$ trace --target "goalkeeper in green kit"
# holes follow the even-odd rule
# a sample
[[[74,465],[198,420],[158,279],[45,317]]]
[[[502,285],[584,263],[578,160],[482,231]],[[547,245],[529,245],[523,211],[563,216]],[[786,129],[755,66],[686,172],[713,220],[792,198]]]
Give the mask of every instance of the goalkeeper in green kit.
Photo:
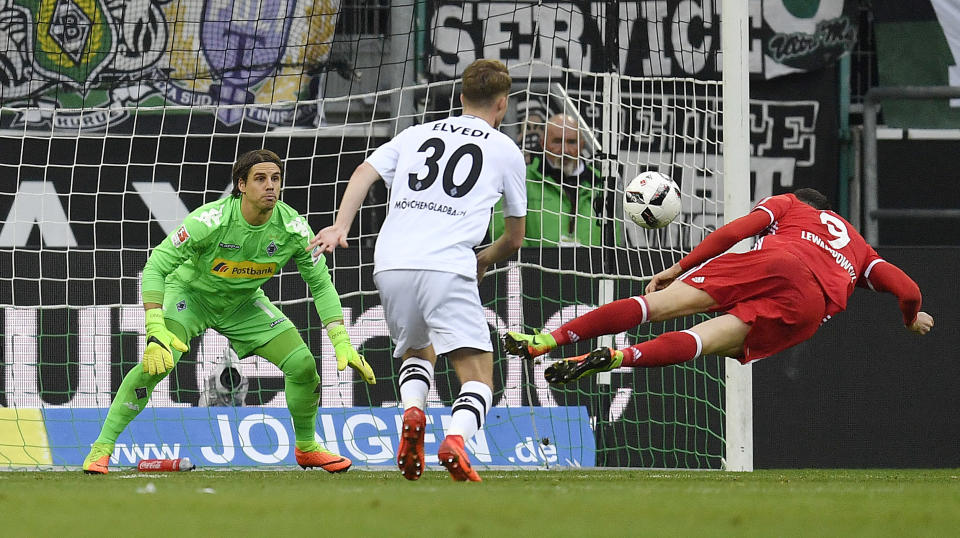
[[[187,217],[183,224],[152,251],[143,270],[141,286],[145,313],[146,345],[141,366],[132,368],[122,381],[100,433],[83,464],[84,473],[106,474],[116,438],[145,407],[156,384],[166,377],[186,350],[189,341],[211,327],[227,337],[239,357],[255,354],[265,358],[284,371],[285,395],[295,431],[297,463],[303,467],[319,467],[330,472],[345,472],[352,464],[348,458],[329,452],[314,440],[320,381],[314,357],[291,321],[267,299],[260,287],[293,258],[310,289],[318,314],[334,347],[339,371],[352,366],[369,385],[375,383],[375,375],[365,359],[356,352],[344,327],[341,304],[320,250],[304,250],[313,234],[305,219],[279,199],[283,162],[270,150],[255,150],[240,155],[233,167],[233,196],[203,205]]]

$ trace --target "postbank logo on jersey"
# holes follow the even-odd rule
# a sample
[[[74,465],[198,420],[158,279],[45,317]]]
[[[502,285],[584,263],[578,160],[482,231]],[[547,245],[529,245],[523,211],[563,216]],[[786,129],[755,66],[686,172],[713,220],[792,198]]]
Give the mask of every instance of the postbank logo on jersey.
[[[277,263],[259,263],[247,261],[233,261],[221,258],[217,258],[212,263],[210,272],[215,275],[225,278],[239,279],[255,279],[268,278],[276,274],[277,268]]]

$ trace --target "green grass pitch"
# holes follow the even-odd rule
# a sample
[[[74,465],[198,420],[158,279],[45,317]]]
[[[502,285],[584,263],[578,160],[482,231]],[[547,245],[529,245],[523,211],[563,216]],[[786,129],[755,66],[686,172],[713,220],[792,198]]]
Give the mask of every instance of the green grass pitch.
[[[958,536],[960,527],[960,470],[766,470],[744,473],[639,470],[495,471],[482,472],[483,484],[453,483],[444,472],[427,472],[419,482],[405,482],[398,472],[354,471],[340,475],[301,470],[293,471],[202,471],[154,474],[125,471],[91,477],[78,472],[0,472],[0,534],[7,536],[251,536],[301,534],[319,536],[942,536]]]

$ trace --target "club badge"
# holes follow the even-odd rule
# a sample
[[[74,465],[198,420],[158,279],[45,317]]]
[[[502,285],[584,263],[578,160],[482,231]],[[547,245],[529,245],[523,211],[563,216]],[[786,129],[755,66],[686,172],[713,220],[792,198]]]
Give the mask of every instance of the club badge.
[[[271,241],[269,245],[268,245],[266,249],[266,253],[267,255],[272,257],[276,252],[277,251],[277,247],[274,241]]]

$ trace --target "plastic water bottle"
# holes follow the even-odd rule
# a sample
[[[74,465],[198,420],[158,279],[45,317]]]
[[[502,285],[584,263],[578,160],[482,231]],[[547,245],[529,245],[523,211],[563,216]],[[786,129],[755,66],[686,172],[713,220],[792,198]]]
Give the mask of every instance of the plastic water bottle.
[[[138,464],[138,470],[141,472],[165,472],[188,471],[193,470],[195,466],[188,457],[173,459],[149,459],[141,460]]]

